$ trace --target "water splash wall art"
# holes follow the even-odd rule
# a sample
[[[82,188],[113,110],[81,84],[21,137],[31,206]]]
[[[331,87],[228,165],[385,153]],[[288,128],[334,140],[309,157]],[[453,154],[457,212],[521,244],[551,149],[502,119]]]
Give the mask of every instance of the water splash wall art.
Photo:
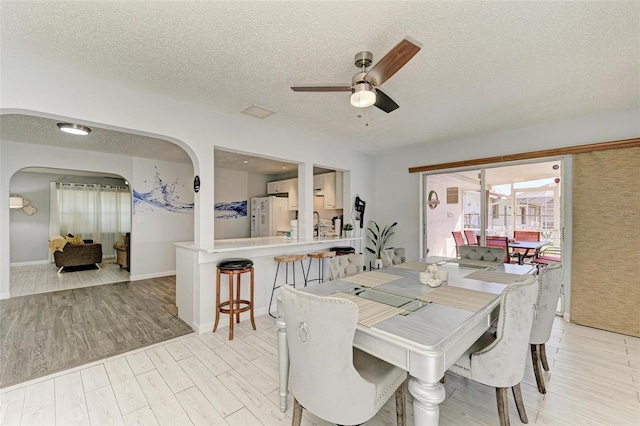
[[[158,208],[168,211],[178,213],[193,213],[194,209],[194,203],[190,202],[181,202],[180,197],[179,188],[183,186],[179,184],[178,178],[171,184],[165,183],[160,176],[157,166],[155,166],[155,175],[153,180],[144,182],[152,184],[152,189],[148,192],[139,192],[134,189],[132,190],[133,196],[133,214],[141,213],[148,209],[151,210]]]
[[[247,200],[242,201],[230,202],[222,202],[214,204],[215,216],[213,216],[217,219],[235,219],[247,216]]]

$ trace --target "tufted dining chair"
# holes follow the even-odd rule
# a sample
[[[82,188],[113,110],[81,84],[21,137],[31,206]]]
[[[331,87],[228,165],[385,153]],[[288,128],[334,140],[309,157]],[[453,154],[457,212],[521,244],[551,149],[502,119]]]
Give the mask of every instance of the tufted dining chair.
[[[364,260],[362,255],[358,253],[352,253],[347,255],[337,256],[329,260],[329,273],[331,281],[357,274],[362,273],[364,269]]]
[[[498,247],[478,246],[461,246],[460,249],[460,254],[461,264],[464,259],[485,261],[488,262],[495,262],[500,261],[504,259],[506,255],[506,251],[502,248]]]
[[[545,371],[549,371],[548,363],[546,358],[545,345],[549,339],[557,307],[558,300],[560,296],[564,278],[564,267],[558,263],[552,263],[541,269],[538,278],[539,286],[536,305],[537,307],[537,315],[533,321],[530,339],[532,362],[538,389],[541,394],[546,393],[544,381],[540,367],[541,364]]]
[[[290,390],[294,398],[292,425],[300,425],[303,408],[328,422],[344,425],[362,424],[372,418],[395,392],[397,424],[404,426],[406,409],[405,384],[407,372],[352,347],[359,313],[357,306],[352,302],[345,299],[318,296],[296,290],[290,286],[284,286],[281,293],[282,307],[286,324],[287,340],[290,362]]]
[[[538,289],[537,281],[534,275],[524,275],[514,283],[506,287],[500,297],[500,307],[496,335],[488,332],[483,335],[450,367],[449,371],[483,384],[496,388],[496,394],[500,426],[509,425],[507,389],[511,387],[520,418],[523,423],[528,422],[520,388],[520,383],[524,375],[528,342],[534,315],[534,306]]]
[[[383,250],[381,254],[382,263],[384,267],[392,266],[398,264],[405,263],[407,259],[406,252],[405,248],[397,247],[399,248],[394,248]]]

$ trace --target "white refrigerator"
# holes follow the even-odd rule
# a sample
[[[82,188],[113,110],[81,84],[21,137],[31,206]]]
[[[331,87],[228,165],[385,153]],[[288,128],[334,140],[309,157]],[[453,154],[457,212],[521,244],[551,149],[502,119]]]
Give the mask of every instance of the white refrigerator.
[[[269,196],[267,197],[257,197],[251,199],[251,237],[262,237],[273,236],[282,235],[290,230],[290,213],[288,207],[288,198],[282,197]]]

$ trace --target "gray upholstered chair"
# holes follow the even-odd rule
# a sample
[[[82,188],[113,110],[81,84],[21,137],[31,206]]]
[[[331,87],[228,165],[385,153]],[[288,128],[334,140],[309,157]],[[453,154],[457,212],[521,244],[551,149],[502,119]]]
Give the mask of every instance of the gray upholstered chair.
[[[381,256],[383,267],[386,267],[398,264],[405,263],[407,259],[406,254],[406,249],[399,247],[397,248],[393,248],[384,250],[381,252]]]
[[[546,393],[544,381],[540,367],[541,364],[545,371],[549,371],[548,363],[546,358],[545,343],[549,340],[557,306],[563,284],[564,276],[564,267],[558,263],[552,263],[541,269],[538,277],[539,285],[537,300],[537,315],[533,321],[530,339],[532,362],[538,389],[541,394]]]
[[[497,247],[481,246],[461,246],[459,252],[459,256],[462,260],[466,259],[493,262],[503,261],[506,255],[506,251],[502,248]]]
[[[496,391],[499,419],[502,426],[509,424],[507,389],[511,386],[520,418],[523,423],[528,423],[520,388],[520,383],[524,375],[528,343],[534,315],[534,306],[538,289],[537,279],[531,275],[524,275],[515,283],[508,286],[502,293],[496,335],[486,333],[454,363],[449,370],[462,376],[486,385],[495,387]]]
[[[330,280],[335,280],[357,274],[362,273],[364,269],[364,260],[362,255],[358,253],[353,253],[345,255],[337,256],[329,260],[329,270]]]
[[[282,307],[285,320],[290,362],[290,390],[294,398],[294,407],[292,425],[300,425],[303,408],[326,421],[344,425],[361,424],[373,418],[395,391],[396,399],[397,424],[405,425],[406,400],[404,383],[407,377],[406,371],[391,365],[353,347],[353,340],[358,319],[358,308],[354,303],[345,299],[318,296],[296,290],[290,286],[283,286],[281,292]]]

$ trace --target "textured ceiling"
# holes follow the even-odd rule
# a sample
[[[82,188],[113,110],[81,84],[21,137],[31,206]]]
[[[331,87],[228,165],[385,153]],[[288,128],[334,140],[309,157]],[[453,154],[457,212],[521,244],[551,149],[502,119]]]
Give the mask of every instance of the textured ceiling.
[[[133,2],[5,1],[0,2],[2,48],[15,49],[104,80],[233,115],[254,103],[277,112],[264,122],[314,135],[368,154],[404,146],[434,142],[563,119],[637,107],[640,99],[640,1],[506,2],[427,1],[341,2],[307,1],[285,2],[162,1]],[[363,49],[373,52],[375,63],[404,37],[409,37],[423,49],[381,88],[401,106],[389,115],[375,108],[357,109],[349,104],[349,93],[295,93],[288,88],[293,85],[347,84],[356,71],[352,56]]]

